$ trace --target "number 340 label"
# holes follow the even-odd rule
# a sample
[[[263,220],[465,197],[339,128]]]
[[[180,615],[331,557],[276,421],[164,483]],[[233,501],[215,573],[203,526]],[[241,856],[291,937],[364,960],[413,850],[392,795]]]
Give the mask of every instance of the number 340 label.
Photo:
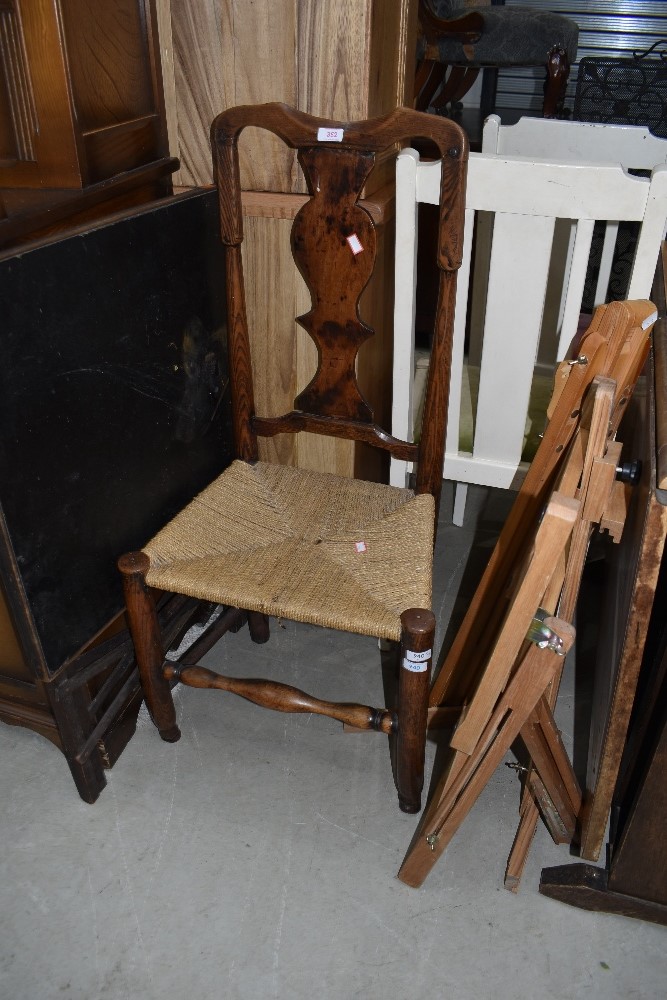
[[[432,650],[428,649],[423,651],[406,650],[403,662],[403,667],[410,672],[425,672],[428,668],[428,662],[432,655]]]
[[[344,129],[328,128],[318,128],[317,136],[317,140],[321,142],[342,142],[344,134]]]

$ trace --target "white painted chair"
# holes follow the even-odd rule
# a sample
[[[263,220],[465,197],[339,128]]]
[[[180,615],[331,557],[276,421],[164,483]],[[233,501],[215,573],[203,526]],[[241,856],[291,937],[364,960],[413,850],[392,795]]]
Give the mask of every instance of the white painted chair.
[[[513,125],[503,126],[498,115],[489,115],[483,124],[482,152],[515,155],[533,155],[542,159],[557,156],[561,160],[571,161],[616,162],[629,169],[650,169],[667,159],[667,140],[654,136],[648,129],[639,126],[578,122],[565,120],[523,117]]]
[[[628,175],[619,165],[566,162],[471,153],[468,172],[463,264],[458,276],[447,442],[443,477],[457,482],[453,522],[462,524],[468,483],[507,488],[517,481],[540,335],[554,333],[542,330],[556,219],[571,219],[576,231],[564,289],[562,322],[554,350],[553,363],[563,358],[577,331],[593,227],[596,220],[634,220],[642,224],[627,297],[648,298],[667,216],[667,166],[656,167],[650,179]],[[394,347],[393,434],[411,439],[414,431],[414,325],[418,203],[438,204],[439,164],[420,161],[418,152],[406,148],[397,157],[396,237],[397,241]],[[472,448],[460,449],[461,403],[468,381],[464,353],[473,227],[477,212],[494,213],[493,233]],[[409,470],[406,463],[392,462],[391,484],[404,485]]]
[[[626,170],[652,170],[655,166],[667,162],[667,140],[653,135],[647,128],[639,126],[579,122],[524,117],[512,125],[503,125],[498,115],[490,115],[483,125],[482,152],[576,161],[581,160],[619,164]],[[607,301],[609,284],[618,232],[618,220],[609,220],[606,225],[603,245],[594,298],[594,307]]]

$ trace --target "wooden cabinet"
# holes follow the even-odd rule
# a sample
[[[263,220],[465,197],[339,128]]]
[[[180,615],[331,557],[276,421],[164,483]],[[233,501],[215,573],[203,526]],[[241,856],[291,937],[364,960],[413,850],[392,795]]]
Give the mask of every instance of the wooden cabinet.
[[[154,0],[116,0],[112,3],[100,3],[96,0],[0,0],[0,207],[0,246],[87,211],[87,219],[96,214],[172,192],[169,176],[177,164],[169,160]]]

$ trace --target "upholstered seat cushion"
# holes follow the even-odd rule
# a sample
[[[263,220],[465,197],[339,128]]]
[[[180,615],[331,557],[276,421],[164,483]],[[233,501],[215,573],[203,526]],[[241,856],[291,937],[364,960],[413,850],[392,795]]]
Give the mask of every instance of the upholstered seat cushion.
[[[236,461],[143,548],[152,565],[145,578],[150,586],[267,614],[396,640],[400,638],[400,613],[410,607],[430,608],[434,512],[434,497],[414,494],[410,490],[269,464]]]
[[[433,13],[444,18],[457,18],[476,10],[484,17],[484,28],[478,43],[464,47],[460,42],[444,38],[438,41],[439,60],[446,63],[476,66],[515,66],[546,65],[548,52],[555,46],[563,46],[571,63],[576,59],[579,28],[576,22],[559,14],[522,7],[472,7],[454,6],[447,0],[430,0]],[[422,37],[419,44],[418,57],[423,58],[426,44]]]

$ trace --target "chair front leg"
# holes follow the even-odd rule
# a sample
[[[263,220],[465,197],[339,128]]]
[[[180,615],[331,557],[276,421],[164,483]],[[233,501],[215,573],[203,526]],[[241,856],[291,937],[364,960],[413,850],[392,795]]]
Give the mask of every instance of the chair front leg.
[[[123,555],[118,563],[122,576],[129,629],[133,642],[144,695],[151,717],[163,740],[176,743],[181,734],[176,722],[176,715],[170,685],[163,675],[164,653],[155,603],[146,583],[145,576],[150,564],[147,556],[140,551]]]
[[[403,812],[415,813],[421,810],[421,795],[423,787],[428,704],[435,626],[435,618],[431,611],[424,609],[407,609],[401,616],[402,631],[399,676],[396,758],[396,782],[400,807]]]

